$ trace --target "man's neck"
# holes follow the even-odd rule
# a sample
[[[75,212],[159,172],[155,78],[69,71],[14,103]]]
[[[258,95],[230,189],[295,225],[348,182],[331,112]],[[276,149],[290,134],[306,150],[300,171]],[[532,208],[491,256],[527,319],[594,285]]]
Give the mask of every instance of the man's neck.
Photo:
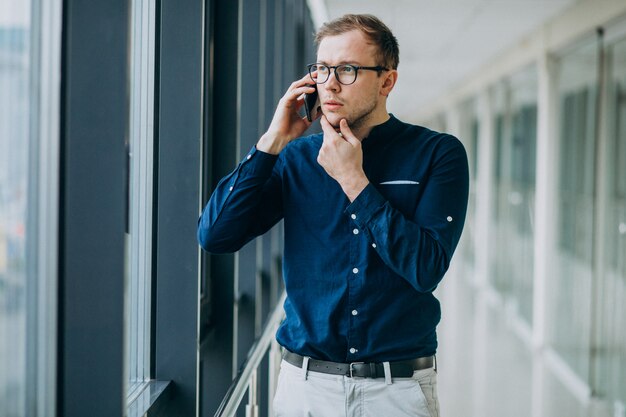
[[[368,119],[366,123],[362,126],[354,128],[351,127],[353,134],[361,141],[368,136],[373,128],[386,122],[390,119],[390,115],[385,110],[383,114],[382,111],[380,114]]]

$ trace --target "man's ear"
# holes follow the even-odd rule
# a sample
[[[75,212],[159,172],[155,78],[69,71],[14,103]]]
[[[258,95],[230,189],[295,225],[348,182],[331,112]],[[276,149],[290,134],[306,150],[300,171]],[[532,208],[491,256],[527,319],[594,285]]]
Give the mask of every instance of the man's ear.
[[[381,87],[380,94],[386,97],[388,96],[394,87],[397,81],[398,75],[398,70],[393,70],[385,71],[383,74],[384,79]]]

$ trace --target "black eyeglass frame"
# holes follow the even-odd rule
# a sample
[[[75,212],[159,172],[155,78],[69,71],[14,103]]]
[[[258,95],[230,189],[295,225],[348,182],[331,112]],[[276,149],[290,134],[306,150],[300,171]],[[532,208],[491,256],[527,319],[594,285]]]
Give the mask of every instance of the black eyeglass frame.
[[[357,79],[359,70],[368,70],[380,72],[389,70],[388,68],[380,66],[361,66],[349,64],[343,64],[334,66],[318,63],[307,64],[307,66],[310,78],[317,84],[323,84],[327,82],[330,77],[330,70],[334,70],[336,81],[343,85],[350,85],[355,83]],[[355,73],[354,80],[350,83],[347,84],[340,81],[336,69],[340,67],[350,67],[354,69]],[[312,66],[323,66],[329,68],[328,76],[323,82],[319,82],[313,78],[312,71]]]

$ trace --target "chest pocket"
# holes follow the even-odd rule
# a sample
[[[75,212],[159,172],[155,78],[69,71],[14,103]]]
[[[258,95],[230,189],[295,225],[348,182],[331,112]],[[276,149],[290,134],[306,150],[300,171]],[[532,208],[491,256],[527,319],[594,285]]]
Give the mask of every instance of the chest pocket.
[[[423,187],[420,182],[409,180],[392,180],[390,181],[382,181],[377,187],[380,193],[390,202],[391,206],[400,211],[406,218],[411,218],[415,212],[419,200],[421,196]]]

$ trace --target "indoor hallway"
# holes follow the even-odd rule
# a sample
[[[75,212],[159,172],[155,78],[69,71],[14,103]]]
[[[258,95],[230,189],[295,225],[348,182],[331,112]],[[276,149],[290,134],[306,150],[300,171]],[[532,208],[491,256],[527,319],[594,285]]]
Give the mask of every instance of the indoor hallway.
[[[553,353],[534,353],[530,339],[531,334],[525,325],[494,291],[487,289],[480,290],[460,274],[457,267],[452,275],[446,278],[437,291],[437,296],[442,306],[442,320],[438,328],[439,349],[438,354],[439,394],[442,417],[577,417],[596,415],[609,415],[607,410],[601,411],[601,405],[597,404],[596,414],[592,413],[589,402],[579,398],[572,392],[585,391],[578,388],[576,380],[568,370],[567,366]],[[560,381],[570,381],[569,387]],[[619,404],[615,407],[619,416]]]

